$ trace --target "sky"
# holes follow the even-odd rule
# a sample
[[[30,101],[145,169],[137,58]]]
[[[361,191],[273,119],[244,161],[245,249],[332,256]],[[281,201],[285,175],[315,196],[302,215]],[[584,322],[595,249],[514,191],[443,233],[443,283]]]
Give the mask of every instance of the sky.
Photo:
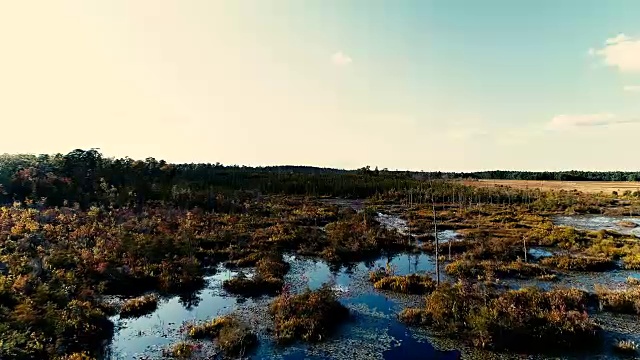
[[[493,169],[547,170],[640,170],[637,141],[640,131],[640,1],[634,0],[415,0],[227,0],[136,0],[0,1],[0,153],[65,153],[77,148],[98,148],[105,156],[163,159],[172,162],[215,162],[250,165],[296,164],[355,169],[366,165],[392,169],[458,171]]]

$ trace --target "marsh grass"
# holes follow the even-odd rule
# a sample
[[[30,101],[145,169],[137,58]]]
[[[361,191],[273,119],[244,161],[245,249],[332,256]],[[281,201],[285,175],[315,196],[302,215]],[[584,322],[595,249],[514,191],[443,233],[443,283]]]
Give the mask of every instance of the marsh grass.
[[[223,288],[230,293],[245,296],[254,297],[264,295],[274,295],[280,292],[284,284],[283,278],[289,270],[290,265],[284,261],[281,254],[262,253],[256,263],[256,275],[252,278],[248,278],[242,272],[234,278],[223,281]]]
[[[232,315],[228,315],[215,318],[207,322],[199,324],[193,324],[186,327],[187,335],[194,339],[210,339],[215,340],[219,348],[228,356],[235,356],[244,355],[254,347],[258,341],[256,334],[250,330],[248,326]]]
[[[613,290],[600,285],[595,286],[596,295],[599,301],[601,310],[617,313],[640,314],[640,287],[634,287],[626,289]]]
[[[620,341],[616,341],[613,345],[613,350],[617,353],[628,356],[634,356],[638,354],[638,346],[634,341],[628,340],[618,340]]]
[[[123,303],[120,312],[121,317],[125,318],[134,317],[138,317],[146,315],[153,312],[157,309],[159,299],[157,295],[153,294],[145,295],[128,300]]]
[[[270,305],[270,312],[274,319],[276,340],[280,343],[289,343],[296,340],[301,340],[307,342],[316,342],[324,340],[343,322],[349,318],[349,310],[338,301],[336,295],[330,286],[326,284],[316,290],[307,290],[299,294],[293,295],[285,292],[274,300]]]
[[[231,279],[225,280],[223,283],[223,288],[230,293],[250,297],[255,297],[265,295],[275,295],[281,290],[284,284],[283,280],[271,277],[267,278],[256,276],[249,278],[242,274],[241,274]]]
[[[197,345],[183,341],[181,341],[174,344],[167,349],[163,349],[163,356],[169,358],[179,360],[187,360],[192,358],[192,356],[196,353],[197,349]]]
[[[375,289],[408,294],[414,294],[421,295],[429,293],[435,289],[437,283],[428,275],[423,275],[413,274],[402,276],[397,276],[391,275],[379,277],[379,273],[373,272],[370,275],[370,279],[374,280],[374,287]]]
[[[601,257],[576,256],[566,255],[559,256],[557,254],[556,256],[545,258],[540,261],[542,265],[564,270],[577,271],[585,271],[602,272],[614,269],[616,265],[614,261],[610,259]]]
[[[451,284],[445,283],[427,296],[424,308],[408,308],[399,313],[399,319],[407,324],[429,326],[457,338],[467,336],[474,345],[484,348],[503,349],[534,350],[572,347],[589,341],[595,338],[599,329],[589,318],[586,312],[588,297],[586,293],[575,289],[559,289],[545,292],[535,288],[527,288],[519,290],[510,290],[501,293],[486,287],[464,283]]]
[[[520,261],[504,262],[491,261],[489,260],[480,261],[466,260],[462,259],[447,264],[445,268],[446,273],[452,276],[469,279],[475,278],[480,279],[507,278],[518,278],[522,279],[537,278],[548,278],[552,276],[552,272],[537,264]]]

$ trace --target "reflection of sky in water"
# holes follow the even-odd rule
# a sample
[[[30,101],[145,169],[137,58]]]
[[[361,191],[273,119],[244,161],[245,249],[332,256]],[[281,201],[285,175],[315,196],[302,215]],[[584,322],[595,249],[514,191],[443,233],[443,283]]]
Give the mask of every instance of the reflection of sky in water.
[[[553,218],[553,222],[555,225],[568,226],[581,230],[600,230],[602,229],[611,230],[622,234],[640,236],[640,227],[632,228],[618,225],[622,221],[630,221],[639,225],[640,225],[640,219],[620,216],[614,217],[595,215],[578,215],[576,216],[557,216]]]
[[[241,305],[236,298],[225,295],[220,287],[223,280],[238,274],[220,267],[220,272],[207,278],[209,287],[192,297],[174,297],[166,301],[161,301],[156,311],[152,314],[138,318],[116,320],[119,318],[114,316],[116,324],[122,326],[117,332],[111,344],[112,359],[130,359],[150,351],[155,353],[160,347],[165,346],[175,341],[176,332],[184,322],[192,320],[206,320],[222,314],[230,313]],[[247,305],[252,301],[247,299]]]
[[[360,358],[406,359],[456,359],[455,354],[448,352],[437,352],[427,341],[419,341],[412,335],[412,331],[397,321],[396,314],[402,309],[397,301],[373,290],[366,280],[370,271],[390,264],[396,274],[427,273],[432,275],[435,271],[435,263],[430,256],[423,254],[400,254],[388,257],[382,257],[374,261],[357,263],[350,266],[334,268],[322,261],[292,256],[285,257],[292,266],[287,278],[297,292],[307,285],[314,290],[326,282],[331,282],[341,295],[340,301],[351,309],[353,319],[343,326],[334,337],[325,343],[313,346],[300,344],[278,349],[267,337],[261,335],[261,343],[252,358],[263,359],[279,358],[292,360],[305,359],[352,358],[357,352]],[[111,359],[127,359],[140,358],[143,354],[158,357],[162,348],[182,338],[178,330],[185,321],[202,321],[243,308],[250,309],[257,304],[265,305],[269,299],[260,300],[242,299],[230,296],[221,287],[222,281],[238,274],[221,267],[218,273],[207,278],[208,287],[192,298],[175,297],[161,302],[153,314],[136,319],[114,320],[120,327],[111,344]],[[610,286],[623,286],[628,276],[640,278],[640,271],[618,270],[601,273],[580,273],[560,274],[559,281],[551,282],[531,280],[523,281],[506,280],[507,284],[514,287],[535,286],[546,288],[573,286],[592,291],[595,283]],[[557,224],[574,226],[578,228],[595,230],[603,228],[626,231],[639,230],[620,227],[617,222],[629,218],[611,218],[599,216],[580,216],[576,217],[560,217],[553,220]],[[438,231],[438,238],[445,245],[447,241],[457,239],[457,232],[450,230]],[[406,223],[394,216],[387,216],[383,219],[387,225],[402,230]],[[552,255],[550,249],[532,248],[528,252],[534,259]],[[250,270],[244,272],[250,277],[254,274]]]
[[[310,259],[298,259],[292,265],[290,276],[306,281],[311,289],[316,289],[326,282],[330,282],[335,283],[337,290],[349,288],[354,273],[358,273],[361,276],[368,276],[368,272],[380,268],[385,268],[388,262],[393,269],[395,274],[402,275],[414,273],[430,273],[435,272],[435,262],[431,257],[425,254],[398,254],[388,258],[384,257],[367,263],[361,262],[351,267],[341,267],[338,269],[333,269],[323,261]]]
[[[437,352],[427,341],[418,341],[411,335],[411,331],[396,320],[396,315],[402,308],[395,300],[375,291],[370,287],[354,294],[351,288],[368,276],[368,271],[385,266],[387,259],[383,258],[367,263],[361,263],[333,270],[323,261],[287,256],[292,266],[286,280],[300,284],[304,278],[312,289],[318,288],[325,282],[334,280],[334,288],[342,292],[341,301],[352,310],[353,319],[341,328],[338,335],[324,344],[311,346],[301,344],[290,346],[284,349],[277,347],[262,335],[261,344],[252,358],[311,359],[324,359],[337,357],[344,358],[354,358],[348,351],[359,352],[361,347],[370,348],[371,356],[359,354],[360,358],[406,359],[415,358],[451,359],[452,353]],[[111,359],[131,359],[146,355],[159,356],[162,348],[182,338],[178,330],[185,321],[210,319],[218,315],[230,313],[239,308],[257,304],[251,299],[242,301],[225,293],[220,287],[223,280],[236,275],[236,273],[220,267],[218,273],[208,278],[208,287],[192,299],[182,299],[175,297],[161,303],[153,314],[136,319],[119,320],[121,327],[114,337],[111,347]],[[394,256],[389,260],[399,274],[430,271],[434,269],[433,261],[426,255],[412,255],[405,254]]]

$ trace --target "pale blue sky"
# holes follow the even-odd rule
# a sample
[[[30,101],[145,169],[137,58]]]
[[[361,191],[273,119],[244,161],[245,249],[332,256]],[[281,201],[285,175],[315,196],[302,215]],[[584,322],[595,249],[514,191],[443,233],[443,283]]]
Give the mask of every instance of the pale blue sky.
[[[349,1],[345,0],[165,1],[99,1],[17,2],[0,0],[0,42],[4,48],[0,64],[0,115],[4,133],[13,134],[0,145],[0,152],[65,152],[78,147],[100,147],[105,154],[141,158],[149,156],[179,162],[204,161],[255,165],[298,164],[353,168],[368,165],[398,169],[431,170],[526,169],[537,170],[580,169],[640,169],[636,146],[640,128],[640,0],[531,0]]]

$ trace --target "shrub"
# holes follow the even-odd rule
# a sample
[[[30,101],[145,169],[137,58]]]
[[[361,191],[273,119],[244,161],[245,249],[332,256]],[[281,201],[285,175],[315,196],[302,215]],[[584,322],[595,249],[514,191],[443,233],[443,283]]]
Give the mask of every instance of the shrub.
[[[192,325],[187,328],[187,332],[190,337],[196,339],[201,339],[205,338],[212,339],[216,339],[219,347],[225,354],[230,356],[243,355],[248,350],[257,344],[257,337],[245,324],[241,322],[234,316],[229,315],[216,318],[210,321],[197,325]]]
[[[142,296],[125,301],[122,306],[120,312],[121,317],[125,318],[130,317],[137,317],[145,315],[151,313],[157,309],[158,301],[158,297],[154,294]]]
[[[320,341],[326,338],[339,324],[347,319],[350,312],[337,300],[334,291],[326,284],[319,289],[314,291],[308,289],[303,293],[295,295],[284,294],[275,299],[270,306],[270,312],[274,318],[275,324],[275,335],[278,342],[283,343],[299,340],[310,342]]]
[[[374,283],[374,288],[381,290],[387,290],[395,292],[410,294],[424,294],[429,293],[435,289],[436,283],[430,276],[424,275],[410,274],[412,275],[400,276],[388,276],[377,279]],[[370,278],[376,278],[378,276],[370,274]]]
[[[625,290],[612,290],[596,284],[595,291],[600,304],[600,308],[604,310],[619,313],[640,314],[640,287],[635,287]]]
[[[616,342],[615,342],[613,346],[614,351],[623,355],[637,355],[638,346],[634,341],[628,340],[620,340]]]
[[[627,284],[631,286],[640,286],[640,279],[634,277],[629,276],[626,280]]]
[[[69,355],[59,358],[59,360],[95,360],[95,358],[89,355],[85,352],[81,352],[79,353],[73,353]]]
[[[258,341],[256,334],[251,332],[247,326],[237,321],[231,321],[225,323],[220,330],[217,343],[221,350],[228,356],[241,356],[256,345]]]
[[[223,288],[230,293],[244,296],[253,297],[264,295],[273,295],[278,293],[282,288],[284,284],[283,280],[271,277],[265,278],[256,275],[255,277],[251,279],[242,275],[240,276],[223,281]]]
[[[466,334],[476,346],[494,348],[529,349],[574,346],[594,338],[598,329],[585,312],[588,297],[585,292],[574,289],[562,289],[545,292],[536,288],[529,288],[501,293],[478,284],[472,285],[461,283],[453,285],[444,283],[427,297],[424,309],[405,309],[398,317],[406,323],[431,326],[457,338]]]
[[[615,262],[610,259],[598,257],[585,257],[563,256],[554,256],[552,257],[544,258],[539,262],[543,265],[565,270],[580,271],[607,271],[616,267]]]
[[[163,350],[163,356],[171,358],[181,360],[191,359],[197,348],[196,344],[193,344],[181,341],[173,345],[168,349]]]
[[[488,260],[478,262],[471,260],[458,260],[448,264],[445,268],[447,274],[461,278],[491,278],[495,277],[506,278],[521,278],[525,279],[550,275],[549,271],[536,264],[522,262],[522,261],[505,262],[486,261]]]
[[[425,323],[424,317],[426,313],[423,309],[415,308],[404,308],[398,315],[399,320],[409,325],[420,325]]]
[[[261,259],[257,261],[256,266],[256,271],[257,275],[266,278],[275,278],[282,279],[286,274],[289,270],[290,266],[288,263],[283,260],[281,255],[277,256],[269,256]]]
[[[229,316],[222,316],[224,317],[219,317],[207,322],[197,325],[192,325],[187,328],[188,335],[194,339],[213,338],[217,337],[221,329],[226,325],[232,322],[234,320]]]

